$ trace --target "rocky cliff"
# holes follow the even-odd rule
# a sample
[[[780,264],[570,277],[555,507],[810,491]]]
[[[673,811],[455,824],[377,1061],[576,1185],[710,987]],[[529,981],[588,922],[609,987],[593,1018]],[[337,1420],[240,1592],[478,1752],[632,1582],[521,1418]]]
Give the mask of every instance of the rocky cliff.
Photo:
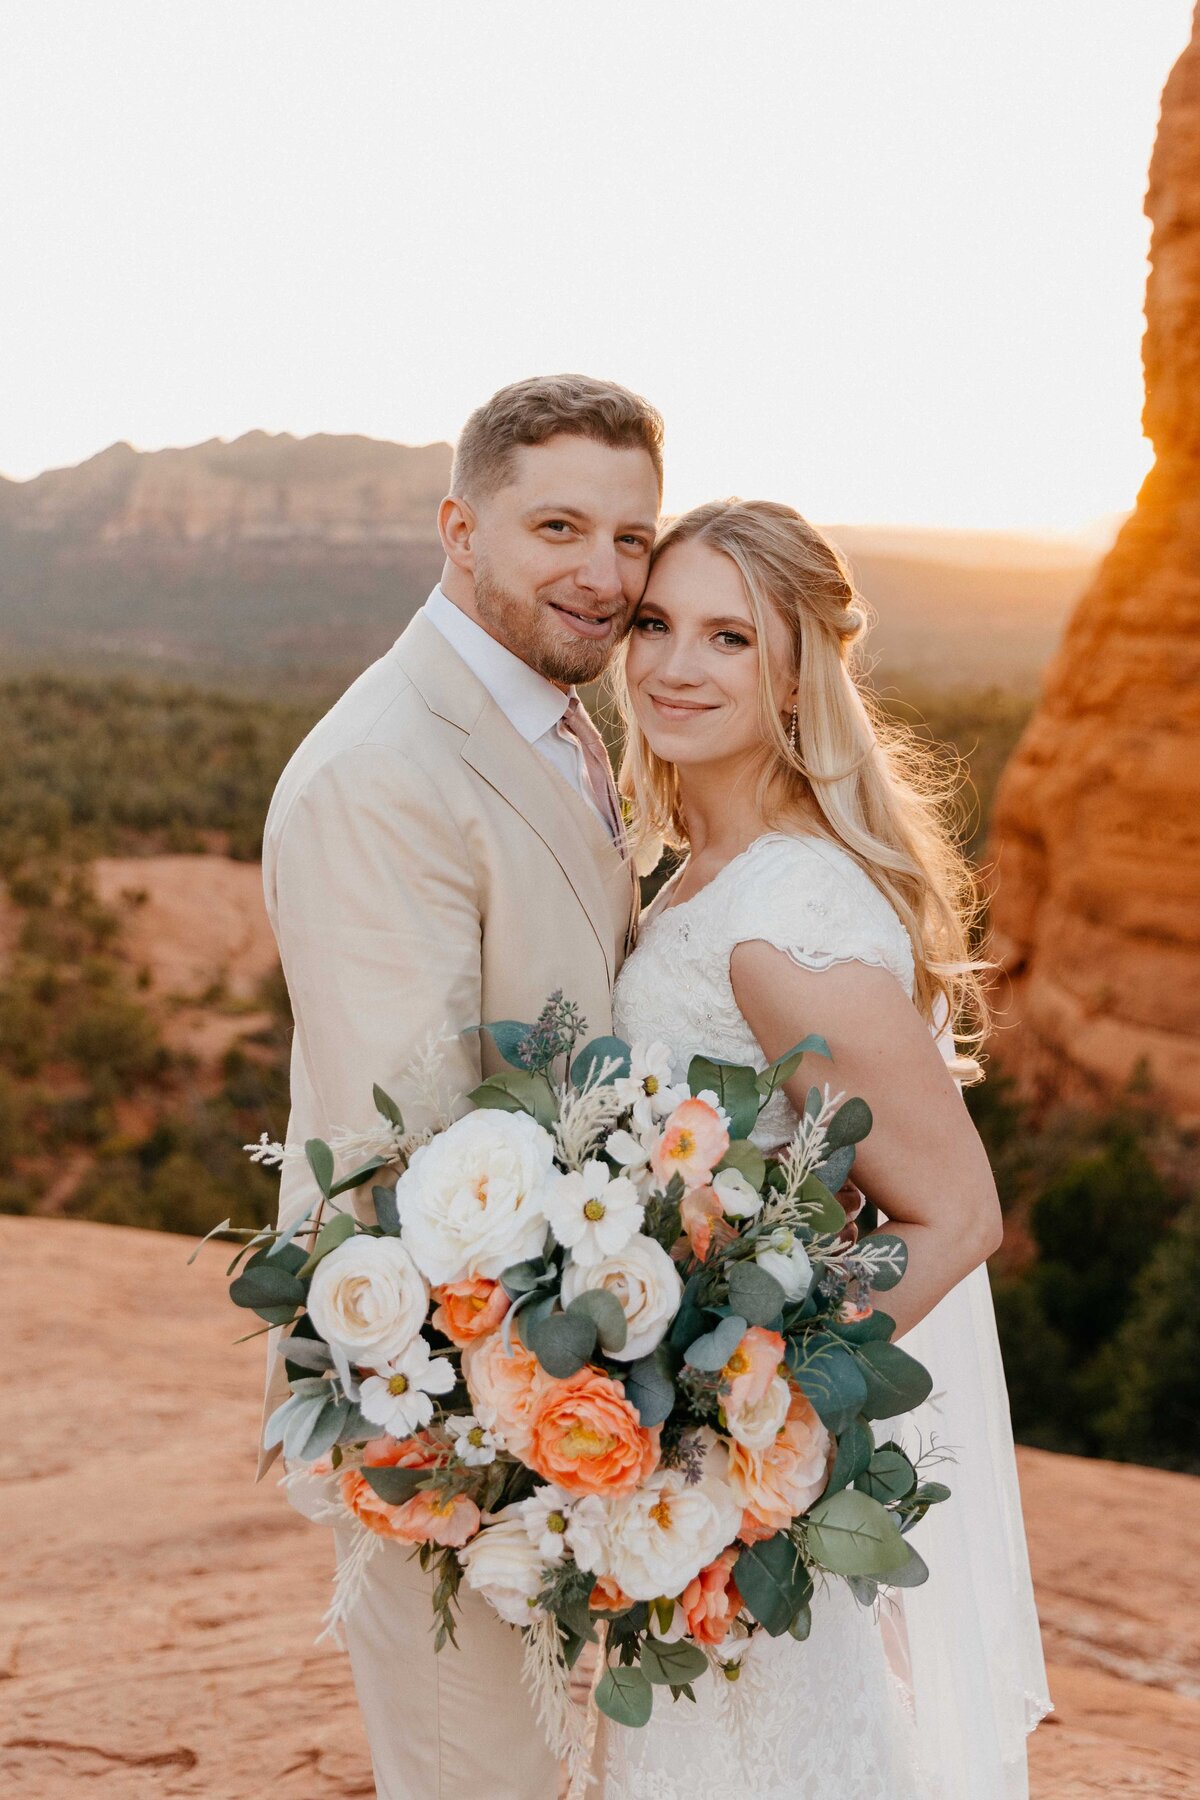
[[[1144,422],[1157,456],[1133,513],[1077,608],[1047,675],[1039,707],[1002,781],[996,804],[993,847],[995,951],[1011,983],[1010,1030],[998,1033],[994,1051],[1031,1096],[1103,1101],[1132,1079],[1149,1085],[1181,1121],[1200,1119],[1200,13],[1196,33],[1166,83],[1146,205],[1153,227],[1144,355],[1146,394]]]

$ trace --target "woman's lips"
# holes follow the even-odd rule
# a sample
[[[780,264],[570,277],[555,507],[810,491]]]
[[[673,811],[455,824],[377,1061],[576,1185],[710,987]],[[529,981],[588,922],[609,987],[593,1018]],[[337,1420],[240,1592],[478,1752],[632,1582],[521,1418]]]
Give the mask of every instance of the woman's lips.
[[[680,721],[691,719],[701,714],[714,710],[713,706],[707,703],[672,701],[662,697],[651,695],[650,700],[657,713],[663,718]]]
[[[611,634],[615,615],[596,617],[573,611],[558,603],[550,602],[551,607],[562,617],[567,626],[583,637],[595,640],[603,639]]]

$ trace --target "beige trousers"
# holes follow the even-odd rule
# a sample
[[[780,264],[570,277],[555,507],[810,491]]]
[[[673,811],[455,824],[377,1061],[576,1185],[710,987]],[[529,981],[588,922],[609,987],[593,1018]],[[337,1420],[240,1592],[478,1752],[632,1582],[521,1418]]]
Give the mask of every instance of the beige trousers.
[[[559,1767],[548,1749],[521,1678],[523,1642],[519,1633],[504,1623],[479,1595],[462,1585],[456,1625],[458,1648],[448,1644],[439,1654],[433,1651],[431,1580],[403,1547],[385,1543],[371,1556],[362,1593],[344,1626],[354,1680],[371,1755],[378,1800],[556,1800]],[[340,1551],[351,1542],[349,1532],[334,1528]]]

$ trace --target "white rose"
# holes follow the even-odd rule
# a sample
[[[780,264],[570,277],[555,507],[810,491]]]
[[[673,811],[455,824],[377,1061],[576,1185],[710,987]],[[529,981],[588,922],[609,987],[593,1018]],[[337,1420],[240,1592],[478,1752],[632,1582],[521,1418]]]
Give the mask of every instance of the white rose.
[[[692,1578],[735,1539],[743,1511],[730,1486],[714,1474],[691,1486],[681,1471],[659,1469],[630,1495],[610,1504],[607,1563],[609,1573],[632,1600],[648,1600],[661,1596],[677,1596]]]
[[[612,1353],[617,1360],[633,1362],[650,1353],[663,1338],[681,1303],[683,1284],[673,1261],[655,1240],[638,1233],[617,1253],[585,1267],[571,1261],[564,1271],[561,1291],[564,1310],[581,1292],[603,1288],[613,1293],[621,1305],[629,1328],[626,1344],[621,1351]]]
[[[428,1288],[406,1248],[397,1238],[354,1235],[323,1257],[312,1276],[306,1304],[310,1318],[321,1337],[352,1363],[376,1368],[404,1354],[424,1323],[429,1299]]]
[[[757,1263],[778,1280],[788,1300],[794,1301],[806,1296],[812,1279],[812,1265],[803,1245],[787,1227],[780,1227],[773,1232],[771,1238],[760,1241],[756,1251]]]
[[[730,1168],[719,1172],[714,1176],[712,1186],[727,1218],[736,1219],[753,1217],[763,1206],[763,1197],[738,1170]]]
[[[726,1427],[730,1437],[749,1450],[759,1452],[768,1449],[775,1441],[786,1422],[791,1398],[788,1382],[775,1375],[760,1401],[755,1405],[744,1406],[736,1415],[727,1418]]]
[[[553,1141],[529,1115],[483,1108],[460,1119],[416,1151],[395,1189],[404,1240],[415,1262],[431,1283],[438,1284],[478,1277],[497,1279],[508,1266],[540,1255],[548,1226],[542,1204],[553,1164]]]
[[[529,1625],[541,1610],[533,1602],[542,1585],[542,1572],[545,1561],[536,1543],[532,1542],[518,1506],[509,1505],[496,1515],[495,1522],[485,1526],[458,1555],[467,1585],[479,1592],[506,1622],[520,1626]]]

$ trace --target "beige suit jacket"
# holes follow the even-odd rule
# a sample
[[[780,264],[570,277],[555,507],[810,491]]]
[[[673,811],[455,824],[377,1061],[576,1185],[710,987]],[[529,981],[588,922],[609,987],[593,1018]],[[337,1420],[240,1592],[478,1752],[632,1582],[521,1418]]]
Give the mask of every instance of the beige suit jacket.
[[[611,990],[636,918],[635,875],[591,807],[522,737],[436,628],[419,613],[388,653],[363,673],[301,743],[279,780],[268,814],[263,851],[264,888],[294,1013],[289,1143],[378,1123],[371,1088],[377,1082],[398,1102],[409,1125],[426,1122],[404,1089],[404,1063],[432,1032],[450,1032],[444,1079],[450,1094],[464,1095],[502,1064],[489,1040],[469,1031],[484,1021],[534,1018],[557,987],[580,1006],[591,1037],[611,1030]],[[279,1221],[285,1227],[319,1197],[306,1164],[289,1161],[282,1174]],[[272,1333],[267,1410],[287,1395]]]

